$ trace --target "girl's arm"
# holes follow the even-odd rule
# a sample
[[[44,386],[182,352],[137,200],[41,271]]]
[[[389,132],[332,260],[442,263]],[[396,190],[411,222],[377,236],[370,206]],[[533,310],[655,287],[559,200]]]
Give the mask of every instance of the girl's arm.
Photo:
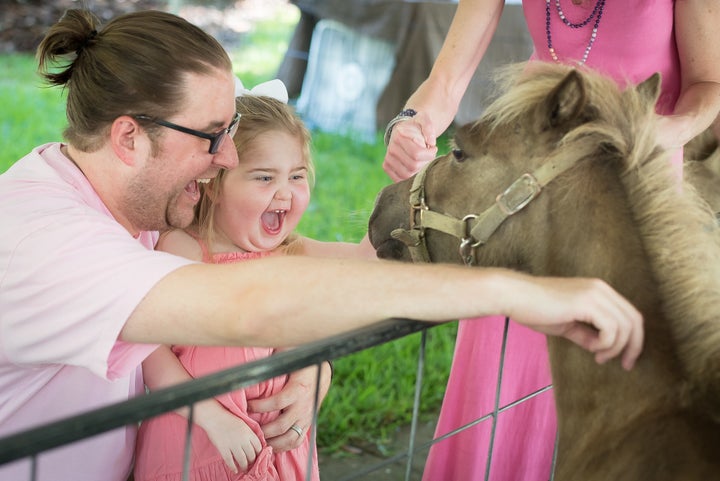
[[[352,258],[377,259],[376,252],[370,242],[367,233],[359,243],[337,242],[325,242],[303,237],[299,241],[301,244],[298,254],[313,257]]]
[[[227,410],[213,398],[194,404],[193,419],[196,424],[204,429],[213,445],[218,449],[227,465],[233,472],[238,473],[238,467],[244,472],[251,465],[262,448],[262,444],[258,437],[243,420]],[[153,391],[191,380],[192,378],[168,346],[161,345],[144,361],[142,366],[145,385]],[[187,419],[189,415],[189,408],[181,408],[175,411]]]
[[[162,233],[154,250],[162,251],[184,257],[191,260],[202,261],[203,257],[202,250],[197,240],[185,231],[180,229],[174,229]]]
[[[244,472],[251,465],[262,448],[262,444],[259,438],[242,419],[227,410],[214,397],[194,404],[193,421],[206,431],[210,440],[221,454],[225,462],[234,473],[238,473],[238,467]],[[145,385],[152,391],[189,381],[193,379],[169,347],[161,344],[143,363],[143,373]],[[202,262],[203,253],[196,239],[183,230],[176,229],[163,233],[159,238],[156,249]],[[187,419],[189,415],[189,408],[182,408],[175,411]]]

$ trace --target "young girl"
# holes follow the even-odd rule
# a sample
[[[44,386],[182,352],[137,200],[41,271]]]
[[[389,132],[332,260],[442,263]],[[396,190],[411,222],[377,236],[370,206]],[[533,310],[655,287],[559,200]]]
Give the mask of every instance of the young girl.
[[[286,103],[287,92],[276,94],[281,100],[264,95],[256,95],[257,87],[251,92],[240,90],[236,105],[241,117],[238,131],[234,138],[240,164],[232,170],[223,170],[213,179],[204,184],[194,223],[186,230],[174,230],[164,234],[158,244],[158,249],[203,262],[230,263],[277,255],[300,255],[346,257],[376,257],[367,239],[360,244],[319,242],[293,233],[309,202],[314,173],[309,151],[310,133]],[[193,428],[190,468],[190,480],[304,480],[312,441],[309,430],[293,424],[291,433],[303,439],[298,448],[277,453],[266,443],[261,426],[278,417],[279,411],[258,414],[248,412],[248,401],[267,397],[280,392],[288,377],[282,376],[196,404],[193,420],[204,429]],[[187,380],[189,376],[196,377],[272,355],[274,350],[269,348],[162,346],[143,363],[145,383],[152,390]],[[138,437],[135,481],[181,481],[187,420],[178,413],[170,413],[146,421],[141,425]],[[319,480],[317,457],[313,456],[311,480]]]

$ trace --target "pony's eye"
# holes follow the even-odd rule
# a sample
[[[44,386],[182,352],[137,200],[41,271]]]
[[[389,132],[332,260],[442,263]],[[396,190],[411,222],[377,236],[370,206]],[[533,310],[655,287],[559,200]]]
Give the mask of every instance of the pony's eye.
[[[457,162],[462,162],[467,159],[466,158],[465,153],[462,149],[452,149],[452,154],[454,158]]]

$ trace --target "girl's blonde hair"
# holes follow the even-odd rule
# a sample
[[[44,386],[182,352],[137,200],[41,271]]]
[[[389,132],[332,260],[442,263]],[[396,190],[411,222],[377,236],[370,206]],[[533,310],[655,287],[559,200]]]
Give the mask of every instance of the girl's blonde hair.
[[[310,132],[291,106],[271,97],[263,96],[244,95],[236,98],[236,110],[241,115],[238,129],[233,140],[238,153],[239,163],[243,163],[243,154],[251,150],[252,142],[263,133],[274,131],[284,132],[300,140],[302,147],[302,154],[307,170],[308,181],[312,189],[315,179],[315,171],[310,152],[311,138]],[[192,228],[196,229],[198,234],[208,247],[212,245],[213,238],[215,237],[214,218],[216,207],[215,202],[222,188],[226,170],[221,170],[216,177],[206,184],[200,185],[201,197],[195,209],[195,216]],[[297,239],[297,235],[291,235],[282,244],[287,246]]]

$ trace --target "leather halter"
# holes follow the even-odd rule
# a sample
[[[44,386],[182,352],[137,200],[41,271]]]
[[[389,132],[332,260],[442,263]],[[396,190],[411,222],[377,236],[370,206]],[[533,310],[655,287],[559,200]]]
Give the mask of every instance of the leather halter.
[[[465,265],[473,265],[476,257],[475,252],[478,247],[484,245],[505,219],[521,210],[540,194],[541,190],[551,181],[574,165],[583,156],[570,156],[566,154],[555,156],[531,173],[524,173],[496,197],[494,204],[479,214],[469,214],[460,219],[430,209],[426,202],[425,193],[425,179],[429,170],[441,157],[436,158],[416,174],[409,194],[410,212],[410,229],[394,229],[390,235],[406,245],[414,262],[431,262],[425,239],[425,229],[432,229],[451,235],[460,240],[459,253]]]

